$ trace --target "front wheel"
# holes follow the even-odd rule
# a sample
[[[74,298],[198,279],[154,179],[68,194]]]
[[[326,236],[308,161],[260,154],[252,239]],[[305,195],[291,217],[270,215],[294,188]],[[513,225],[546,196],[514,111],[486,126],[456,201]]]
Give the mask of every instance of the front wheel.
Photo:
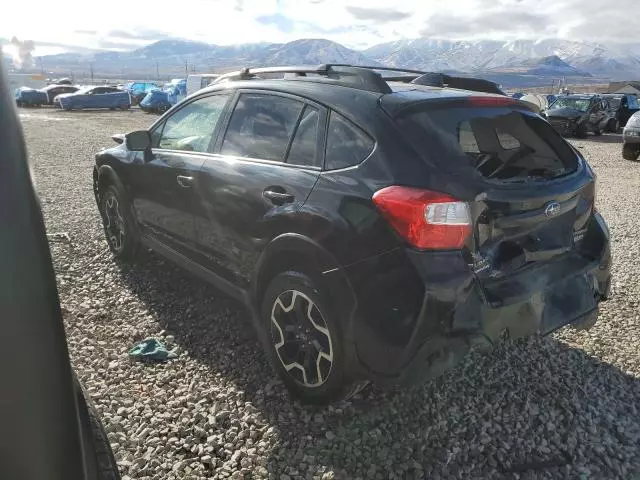
[[[107,242],[110,249],[116,258],[126,261],[132,261],[136,256],[138,248],[138,241],[135,228],[135,224],[125,199],[121,192],[113,185],[108,185],[100,195],[100,209],[102,216],[104,229]]]
[[[582,123],[577,125],[575,133],[576,137],[582,139],[587,137],[587,133],[588,133],[586,124],[584,122]]]
[[[638,144],[632,144],[624,143],[623,148],[622,154],[623,158],[627,160],[636,161],[640,155],[640,149]]]
[[[347,374],[345,353],[339,320],[332,304],[311,277],[299,272],[289,271],[278,275],[272,280],[265,293],[261,311],[269,347],[268,353],[275,369],[287,387],[291,395],[304,403],[315,404],[326,404],[347,398],[357,391]]]

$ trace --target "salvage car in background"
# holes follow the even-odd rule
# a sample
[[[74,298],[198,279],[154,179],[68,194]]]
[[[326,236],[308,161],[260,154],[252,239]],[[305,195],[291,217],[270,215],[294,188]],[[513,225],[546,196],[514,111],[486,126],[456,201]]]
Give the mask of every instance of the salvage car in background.
[[[640,110],[640,104],[639,104],[636,96],[631,94],[605,94],[601,96],[608,101],[610,112],[613,117],[610,121],[608,125],[607,131],[612,132],[617,132],[618,128],[625,126],[630,117]]]
[[[54,100],[58,95],[77,92],[79,89],[79,87],[63,84],[52,84],[45,87],[40,90],[47,95],[47,104],[54,105]]]
[[[152,90],[147,94],[139,104],[139,107],[144,111],[150,113],[163,113],[170,109],[172,105],[170,101],[169,94],[167,91],[159,90]]]
[[[624,159],[636,161],[640,155],[640,111],[632,115],[626,124],[623,130],[623,147],[622,154]]]
[[[131,104],[131,99],[129,93],[121,90],[116,87],[112,87],[94,86],[81,89],[74,93],[62,94],[55,97],[55,104],[60,108],[67,110],[90,108],[91,109],[104,109],[106,108],[114,110],[117,108],[124,109],[130,108]]]
[[[139,105],[141,109],[147,112],[160,113],[164,113],[170,108],[184,99],[186,95],[186,79],[173,79],[161,90],[155,89],[148,92]]]
[[[40,106],[48,103],[48,98],[45,92],[40,90],[27,87],[21,87],[16,90],[15,95],[16,104],[19,106]]]
[[[564,136],[574,136],[580,138],[585,138],[589,131],[596,135],[600,135],[607,127],[608,123],[612,117],[608,104],[604,99],[597,95],[579,95],[566,95],[558,97],[543,114],[554,129]]]

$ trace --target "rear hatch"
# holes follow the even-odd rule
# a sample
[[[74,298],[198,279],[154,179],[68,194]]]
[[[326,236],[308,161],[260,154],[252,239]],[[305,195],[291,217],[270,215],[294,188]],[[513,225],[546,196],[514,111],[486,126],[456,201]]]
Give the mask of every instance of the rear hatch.
[[[489,304],[500,303],[507,297],[529,295],[531,291],[549,284],[551,272],[558,276],[559,261],[575,270],[582,261],[587,265],[591,260],[582,244],[593,215],[595,191],[594,176],[590,168],[573,148],[545,121],[522,105],[506,97],[482,97],[442,101],[428,101],[415,104],[394,113],[400,128],[417,151],[443,175],[435,183],[432,178],[419,186],[452,195],[468,204],[472,233],[464,250],[471,255],[469,261],[485,291]],[[536,272],[522,284],[516,279],[529,273]]]

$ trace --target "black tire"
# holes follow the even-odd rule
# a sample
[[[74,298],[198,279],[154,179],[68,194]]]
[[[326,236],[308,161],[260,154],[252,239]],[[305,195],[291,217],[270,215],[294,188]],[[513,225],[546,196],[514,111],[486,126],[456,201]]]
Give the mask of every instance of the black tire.
[[[611,133],[616,133],[618,130],[618,123],[617,119],[613,118],[611,118],[608,123],[607,126],[607,131]]]
[[[598,128],[594,128],[593,134],[596,136],[600,136],[602,133],[600,129]]]
[[[115,257],[126,262],[130,262],[135,260],[139,249],[139,244],[136,225],[131,212],[130,208],[125,196],[115,185],[111,184],[102,189],[100,193],[100,212],[102,217],[105,234],[107,242],[111,251]]]
[[[624,159],[632,161],[636,161],[640,154],[640,149],[638,144],[629,144],[625,143],[623,146],[622,155]]]
[[[304,403],[323,405],[348,398],[359,391],[363,384],[355,384],[348,375],[342,334],[339,319],[331,304],[313,279],[307,275],[296,271],[287,271],[273,278],[266,290],[262,301],[261,316],[265,330],[265,337],[268,343],[268,354],[275,369],[293,397]],[[309,369],[314,359],[314,370]]]
[[[578,138],[586,138],[588,133],[586,124],[585,123],[581,123],[576,127],[576,131],[575,136]]]
[[[76,393],[82,440],[85,454],[85,462],[88,478],[99,480],[120,480],[121,478],[119,474],[118,467],[106,434],[97,412],[90,398],[76,377]]]

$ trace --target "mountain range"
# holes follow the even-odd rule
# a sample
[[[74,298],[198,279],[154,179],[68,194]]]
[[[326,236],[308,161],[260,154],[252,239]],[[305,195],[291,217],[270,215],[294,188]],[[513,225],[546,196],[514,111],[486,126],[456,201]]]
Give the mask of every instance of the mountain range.
[[[456,41],[428,38],[383,43],[361,51],[351,49],[326,39],[303,39],[283,44],[273,43],[242,44],[223,46],[178,39],[162,40],[139,49],[127,52],[99,51],[90,54],[68,53],[38,57],[38,62],[45,70],[61,74],[87,75],[91,68],[96,76],[127,78],[146,78],[183,76],[191,72],[211,72],[226,71],[245,66],[296,65],[305,64],[342,63],[379,66],[383,65],[431,71],[452,72],[482,76],[506,85],[550,84],[550,78],[571,77],[589,82],[640,78],[640,44],[607,45],[558,39],[502,41],[489,40],[469,41]]]

